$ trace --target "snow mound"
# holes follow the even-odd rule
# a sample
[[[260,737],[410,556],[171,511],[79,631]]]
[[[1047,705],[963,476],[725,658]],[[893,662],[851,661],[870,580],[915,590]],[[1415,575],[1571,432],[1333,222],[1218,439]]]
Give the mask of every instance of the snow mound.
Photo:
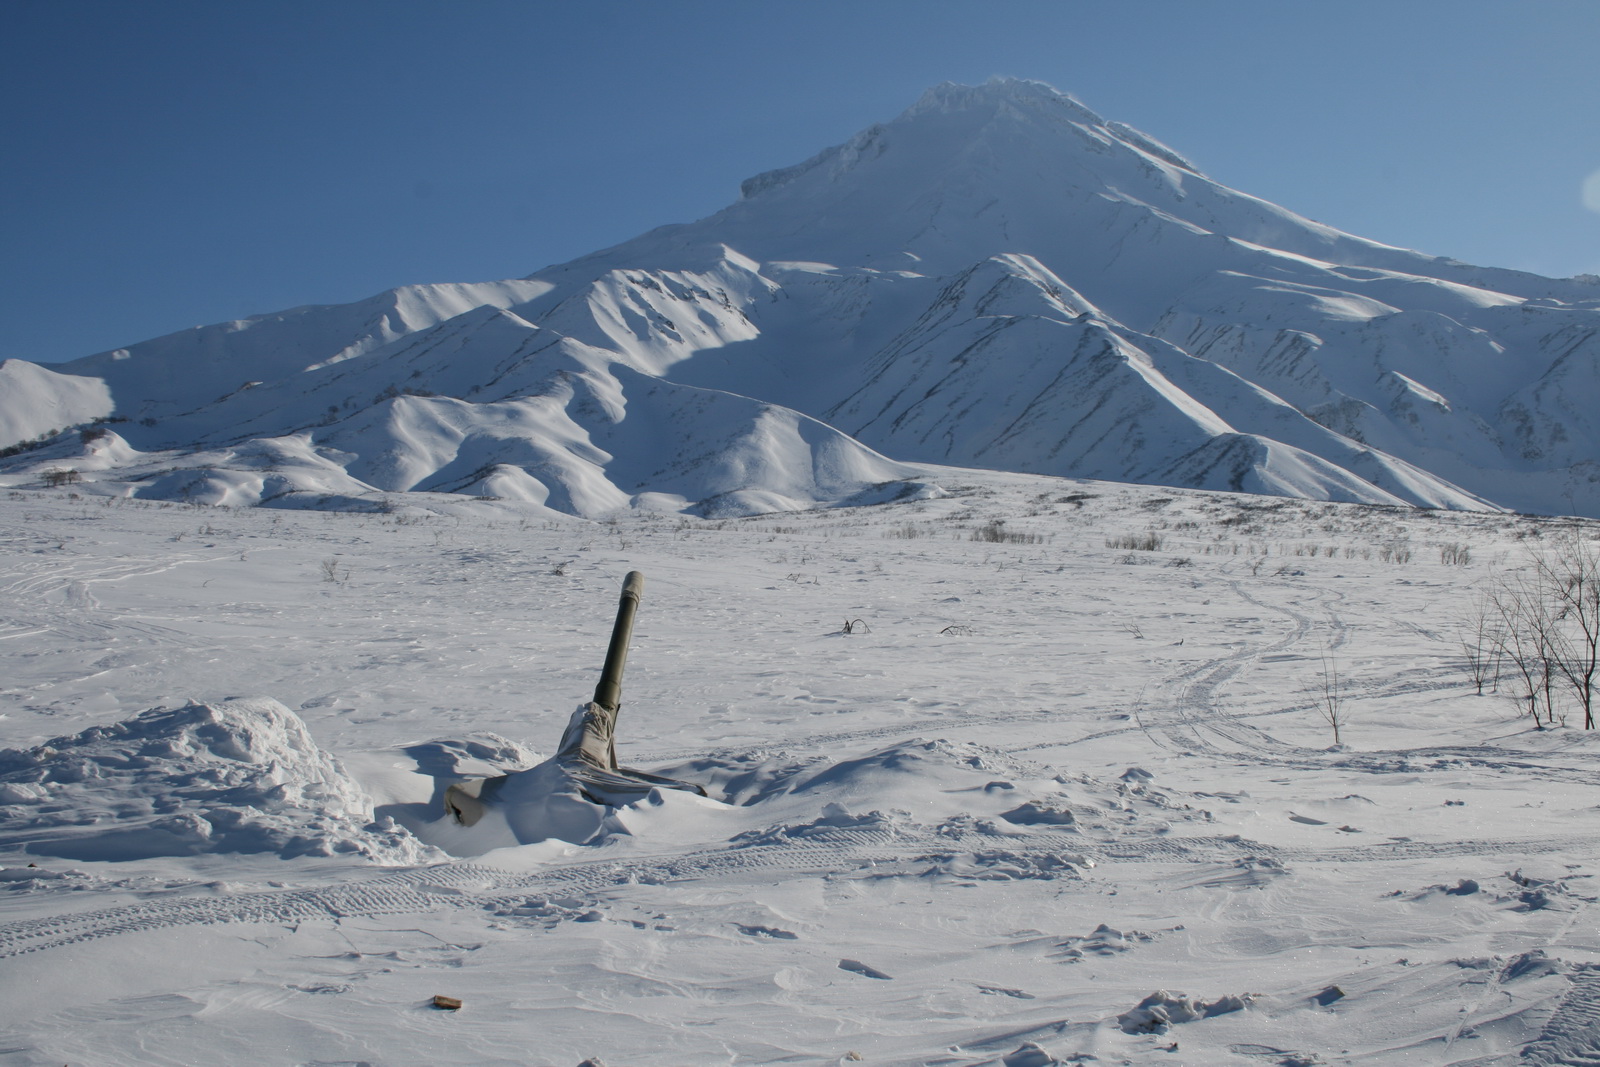
[[[427,847],[388,820],[373,823],[372,800],[311,737],[301,719],[279,702],[263,697],[149,710],[133,718],[51,740],[32,749],[0,749],[0,848],[81,860],[121,861],[209,853],[276,853],[282,857],[353,855],[384,863],[410,863],[429,859]]]
[[[401,750],[416,762],[419,772],[441,778],[461,779],[476,775],[485,777],[523,770],[538,764],[544,757],[537,751],[521,743],[491,732],[481,732],[463,738],[437,739],[401,746]]]
[[[844,802],[898,803],[901,807],[926,809],[930,796],[951,788],[973,788],[992,779],[997,771],[1011,771],[1011,765],[1003,754],[975,743],[938,738],[927,740],[914,738],[863,755],[841,759],[818,768],[809,768],[783,784],[786,792]],[[968,801],[953,804],[945,814],[954,814],[967,808]]]
[[[1026,879],[1051,880],[1075,877],[1083,870],[1095,867],[1094,861],[1083,854],[1071,852],[1032,854],[1003,849],[986,849],[969,852],[938,854],[923,857],[933,864],[921,872],[924,877],[946,876],[981,881],[1010,881]]]
[[[1172,1024],[1189,1022],[1208,1017],[1244,1010],[1255,998],[1250,994],[1224,996],[1213,1002],[1206,1002],[1191,998],[1180,992],[1159,990],[1144,998],[1135,1008],[1117,1017],[1118,1026],[1126,1033],[1165,1033]]]
[[[867,751],[798,761],[784,753],[751,753],[736,759],[704,758],[659,768],[657,772],[703,784],[711,797],[769,821],[730,839],[735,848],[786,845],[796,842],[927,840],[947,845],[973,837],[978,840],[924,855],[899,873],[989,879],[1069,877],[1095,863],[1074,851],[1038,856],[994,849],[996,843],[1080,832],[1063,781],[986,745],[943,738],[912,738]]]

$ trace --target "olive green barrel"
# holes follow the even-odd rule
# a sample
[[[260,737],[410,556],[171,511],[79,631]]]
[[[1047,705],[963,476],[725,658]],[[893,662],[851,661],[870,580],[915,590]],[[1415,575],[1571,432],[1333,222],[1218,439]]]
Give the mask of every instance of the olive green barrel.
[[[622,676],[624,672],[635,619],[642,595],[644,580],[642,573],[631,570],[624,579],[618,610],[602,672],[593,697],[594,703],[614,713],[620,705]]]

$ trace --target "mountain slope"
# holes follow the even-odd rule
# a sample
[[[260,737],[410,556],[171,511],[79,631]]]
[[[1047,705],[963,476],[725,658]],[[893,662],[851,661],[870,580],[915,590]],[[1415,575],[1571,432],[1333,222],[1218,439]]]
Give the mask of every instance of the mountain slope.
[[[663,228],[516,282],[408,287],[344,307],[308,308],[171,335],[45,371],[12,361],[0,373],[20,386],[0,397],[0,429],[20,441],[60,424],[115,418],[116,444],[65,439],[11,458],[5,480],[21,485],[48,469],[75,465],[97,492],[339,507],[414,492],[514,498],[588,516],[635,506],[732,512],[838,503],[917,476],[909,461],[1393,504],[1600,512],[1600,287],[1442,260],[1345,234],[1209,180],[1176,152],[1040,83],[1001,79],[980,87],[939,85],[899,117],[796,165],[747,180],[738,203],[697,222]]]

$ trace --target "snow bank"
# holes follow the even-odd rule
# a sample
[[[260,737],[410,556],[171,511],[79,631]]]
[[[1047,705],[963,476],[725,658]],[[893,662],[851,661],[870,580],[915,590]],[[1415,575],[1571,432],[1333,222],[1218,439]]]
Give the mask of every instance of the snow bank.
[[[301,719],[274,699],[253,698],[146,711],[135,718],[53,739],[33,749],[0,749],[0,847],[79,860],[121,861],[209,853],[276,853],[283,857],[356,855],[384,863],[411,863],[427,858],[428,848],[389,820],[373,823],[371,799],[311,737]]]

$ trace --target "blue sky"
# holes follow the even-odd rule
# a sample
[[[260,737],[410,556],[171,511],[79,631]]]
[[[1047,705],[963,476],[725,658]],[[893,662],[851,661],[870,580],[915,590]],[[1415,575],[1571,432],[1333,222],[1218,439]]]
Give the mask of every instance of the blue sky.
[[[1041,79],[1170,144],[1219,181],[1365,237],[1477,262],[1560,275],[1600,271],[1600,166],[1600,0],[817,0],[508,2],[504,0],[0,1],[0,358],[60,361],[188,327],[306,304],[351,301],[399,284],[517,277],[660,226],[704,216],[731,202],[743,177],[800,160],[902,110],[937,81],[977,82],[999,74]]]

